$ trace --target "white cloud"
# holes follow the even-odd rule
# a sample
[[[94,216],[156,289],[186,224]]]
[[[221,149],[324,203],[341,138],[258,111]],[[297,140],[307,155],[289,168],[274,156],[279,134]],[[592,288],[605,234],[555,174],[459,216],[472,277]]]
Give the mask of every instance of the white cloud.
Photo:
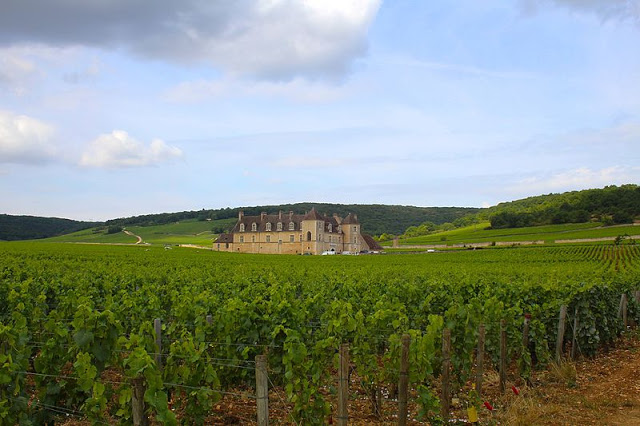
[[[304,0],[265,0],[256,2],[250,14],[234,17],[234,30],[221,37],[210,37],[205,40],[210,59],[235,73],[254,75],[275,79],[288,79],[295,75],[331,77],[340,77],[347,72],[350,61],[366,52],[366,32],[379,7],[380,0]]]
[[[578,168],[544,176],[529,177],[521,180],[514,185],[505,188],[510,192],[518,194],[542,194],[552,192],[560,192],[601,187],[609,185],[617,185],[640,182],[640,167],[626,166],[618,165],[597,170],[593,170],[589,168]]]
[[[130,136],[127,132],[120,130],[115,130],[109,134],[102,134],[98,138],[91,142],[88,148],[83,154],[79,164],[86,167],[109,168],[135,167],[155,165],[173,160],[182,157],[183,153],[179,148],[167,145],[165,142],[159,139],[154,139],[148,146]]]
[[[0,111],[0,163],[15,163],[32,164],[45,162],[54,158],[56,154],[56,150],[52,142],[52,137],[54,133],[53,127],[41,121],[25,115],[17,115],[11,112],[5,111]]]
[[[118,0],[107,2],[70,2],[30,0],[22,0],[4,8],[0,18],[0,44],[11,45],[30,43],[40,43],[52,46],[69,46],[78,45],[108,49],[123,48],[140,56],[181,63],[209,62],[231,73],[280,80],[297,76],[331,78],[341,78],[347,71],[353,59],[365,53],[368,28],[378,11],[381,0],[239,0],[227,2],[157,0],[151,5],[146,2]]]

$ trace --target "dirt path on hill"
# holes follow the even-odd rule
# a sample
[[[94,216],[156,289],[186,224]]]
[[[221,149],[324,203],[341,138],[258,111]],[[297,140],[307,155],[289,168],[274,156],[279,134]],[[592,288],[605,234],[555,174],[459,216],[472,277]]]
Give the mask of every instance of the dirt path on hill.
[[[137,238],[137,242],[134,244],[141,244],[142,242],[142,237],[139,236],[127,230],[122,231],[126,234]]]

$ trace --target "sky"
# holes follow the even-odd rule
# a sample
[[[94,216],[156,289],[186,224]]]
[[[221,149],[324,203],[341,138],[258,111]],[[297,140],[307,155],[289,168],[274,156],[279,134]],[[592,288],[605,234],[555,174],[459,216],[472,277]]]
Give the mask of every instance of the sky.
[[[0,213],[101,220],[153,213],[302,202],[484,207],[535,195],[640,182],[640,0],[215,0],[4,0],[0,6]]]

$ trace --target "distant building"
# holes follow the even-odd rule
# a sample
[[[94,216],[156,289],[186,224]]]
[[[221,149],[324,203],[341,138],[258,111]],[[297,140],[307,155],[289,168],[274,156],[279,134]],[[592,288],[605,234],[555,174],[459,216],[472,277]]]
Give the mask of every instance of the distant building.
[[[263,213],[258,216],[244,216],[243,211],[239,213],[238,221],[231,232],[227,234],[221,234],[213,244],[213,249],[219,251],[250,253],[285,254],[311,254],[318,255],[324,252],[347,253],[356,253],[382,249],[372,238],[361,233],[361,227],[356,215],[350,214],[343,219],[336,214],[329,216],[319,214],[317,210],[313,209],[304,215],[291,212],[284,215],[282,211],[277,214],[271,214]]]

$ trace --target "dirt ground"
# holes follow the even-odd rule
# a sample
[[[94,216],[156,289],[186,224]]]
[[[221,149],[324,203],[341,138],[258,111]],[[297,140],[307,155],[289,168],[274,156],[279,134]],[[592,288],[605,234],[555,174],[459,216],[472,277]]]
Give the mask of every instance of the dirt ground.
[[[614,348],[600,354],[595,358],[565,364],[559,369],[554,369],[538,374],[534,379],[534,387],[521,389],[520,396],[510,395],[505,398],[503,411],[496,414],[495,419],[499,424],[524,425],[640,425],[640,332],[634,331],[619,340]]]

